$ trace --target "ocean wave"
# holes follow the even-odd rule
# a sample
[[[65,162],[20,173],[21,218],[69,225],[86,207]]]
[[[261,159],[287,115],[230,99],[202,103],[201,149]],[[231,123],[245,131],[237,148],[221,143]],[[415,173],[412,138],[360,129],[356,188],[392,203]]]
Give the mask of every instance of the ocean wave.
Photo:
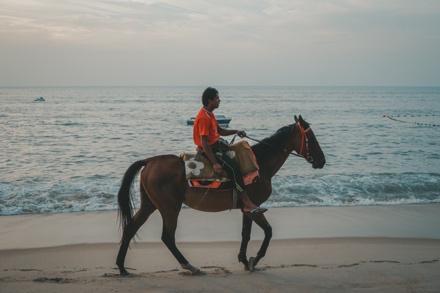
[[[14,183],[0,182],[0,215],[7,215],[37,213],[56,213],[105,210],[115,209],[117,206],[116,196],[120,181],[110,177],[104,177],[101,175],[94,175],[87,178],[76,176],[69,180],[54,182],[49,182],[41,180],[33,180],[22,181]],[[136,198],[135,202],[139,202]]]
[[[413,204],[440,203],[440,174],[432,173],[382,173],[380,174],[341,174],[310,176],[276,176],[273,180],[273,193],[264,206],[269,207],[324,206],[390,205],[399,204]],[[36,179],[12,183],[8,182],[0,182],[0,215],[7,215],[33,213],[53,213],[106,210],[112,210],[117,208],[116,194],[119,188],[120,179],[96,174],[88,177],[75,176],[67,180],[52,182]],[[139,192],[136,183],[134,189],[136,193],[134,197],[135,204],[139,206]]]
[[[343,174],[327,175],[312,177],[289,176],[274,178],[273,183],[273,193],[266,204],[269,206],[334,206],[357,205],[396,204],[419,203],[429,203],[440,202],[440,174],[432,173],[382,173],[378,174],[355,174],[347,175]]]
[[[73,121],[69,121],[61,122],[63,121],[58,121],[53,125],[68,126],[81,126],[84,124],[77,122]]]

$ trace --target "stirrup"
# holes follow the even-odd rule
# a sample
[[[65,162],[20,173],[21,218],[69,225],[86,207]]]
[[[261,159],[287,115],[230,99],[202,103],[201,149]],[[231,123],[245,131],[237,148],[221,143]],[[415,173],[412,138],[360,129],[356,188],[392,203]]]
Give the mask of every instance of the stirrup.
[[[252,217],[257,215],[265,213],[268,209],[260,207],[257,207],[248,212],[244,212],[247,214]]]

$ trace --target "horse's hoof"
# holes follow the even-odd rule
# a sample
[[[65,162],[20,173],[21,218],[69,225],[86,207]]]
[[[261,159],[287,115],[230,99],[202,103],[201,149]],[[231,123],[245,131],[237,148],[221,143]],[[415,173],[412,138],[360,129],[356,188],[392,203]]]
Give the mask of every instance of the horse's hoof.
[[[126,277],[124,276],[128,276],[131,274],[124,268],[119,268],[120,272],[120,276]]]
[[[249,266],[248,262],[239,261],[242,263],[243,263],[244,269],[245,271],[249,271]]]
[[[181,267],[186,270],[190,271],[192,275],[202,275],[203,273],[199,268],[195,267],[188,263],[189,264],[182,264]]]
[[[245,270],[248,271],[249,271],[249,265],[248,260],[244,258],[245,259],[240,259],[239,257],[239,262],[243,263],[244,267]]]
[[[255,257],[250,257],[248,263],[249,263],[248,266],[249,271],[251,272],[255,271],[256,260]]]

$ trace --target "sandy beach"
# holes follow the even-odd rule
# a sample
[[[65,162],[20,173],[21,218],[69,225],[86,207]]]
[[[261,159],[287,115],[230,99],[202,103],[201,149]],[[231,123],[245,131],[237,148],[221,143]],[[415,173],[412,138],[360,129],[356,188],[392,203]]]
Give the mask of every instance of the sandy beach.
[[[440,230],[438,226],[440,216],[440,204],[425,205],[342,207],[273,208],[267,212],[267,217],[273,228],[274,236],[265,258],[259,263],[257,271],[251,273],[244,270],[237,260],[241,228],[241,214],[237,211],[214,213],[203,213],[188,209],[182,211],[176,236],[180,250],[192,263],[203,270],[204,275],[192,276],[181,270],[169,251],[160,241],[161,219],[157,213],[141,228],[137,241],[128,252],[126,264],[132,276],[124,278],[119,276],[114,264],[120,235],[118,229],[115,211],[103,212],[12,216],[0,216],[0,292],[231,292],[440,292]],[[263,234],[255,224],[247,256],[254,256],[259,247]]]

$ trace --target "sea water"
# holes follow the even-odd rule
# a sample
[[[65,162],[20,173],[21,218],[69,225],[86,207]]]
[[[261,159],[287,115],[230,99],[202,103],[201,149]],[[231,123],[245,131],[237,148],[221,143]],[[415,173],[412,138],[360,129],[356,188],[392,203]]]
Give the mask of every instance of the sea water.
[[[186,125],[186,120],[195,115],[201,105],[200,97],[204,87],[96,87],[32,88],[0,88],[0,215],[31,213],[108,210],[117,208],[116,195],[124,172],[134,161],[161,154],[174,154],[194,150],[191,127]],[[270,136],[280,127],[293,123],[295,114],[300,114],[309,122],[326,156],[327,163],[323,169],[315,170],[303,159],[291,156],[273,179],[273,193],[264,205],[268,207],[309,206],[379,205],[440,202],[440,88],[412,87],[241,87],[219,86],[221,104],[215,113],[232,117],[230,128],[246,130],[249,136],[260,139]],[[45,98],[46,102],[33,102],[40,96]],[[385,114],[402,120],[397,122],[387,118]]]

